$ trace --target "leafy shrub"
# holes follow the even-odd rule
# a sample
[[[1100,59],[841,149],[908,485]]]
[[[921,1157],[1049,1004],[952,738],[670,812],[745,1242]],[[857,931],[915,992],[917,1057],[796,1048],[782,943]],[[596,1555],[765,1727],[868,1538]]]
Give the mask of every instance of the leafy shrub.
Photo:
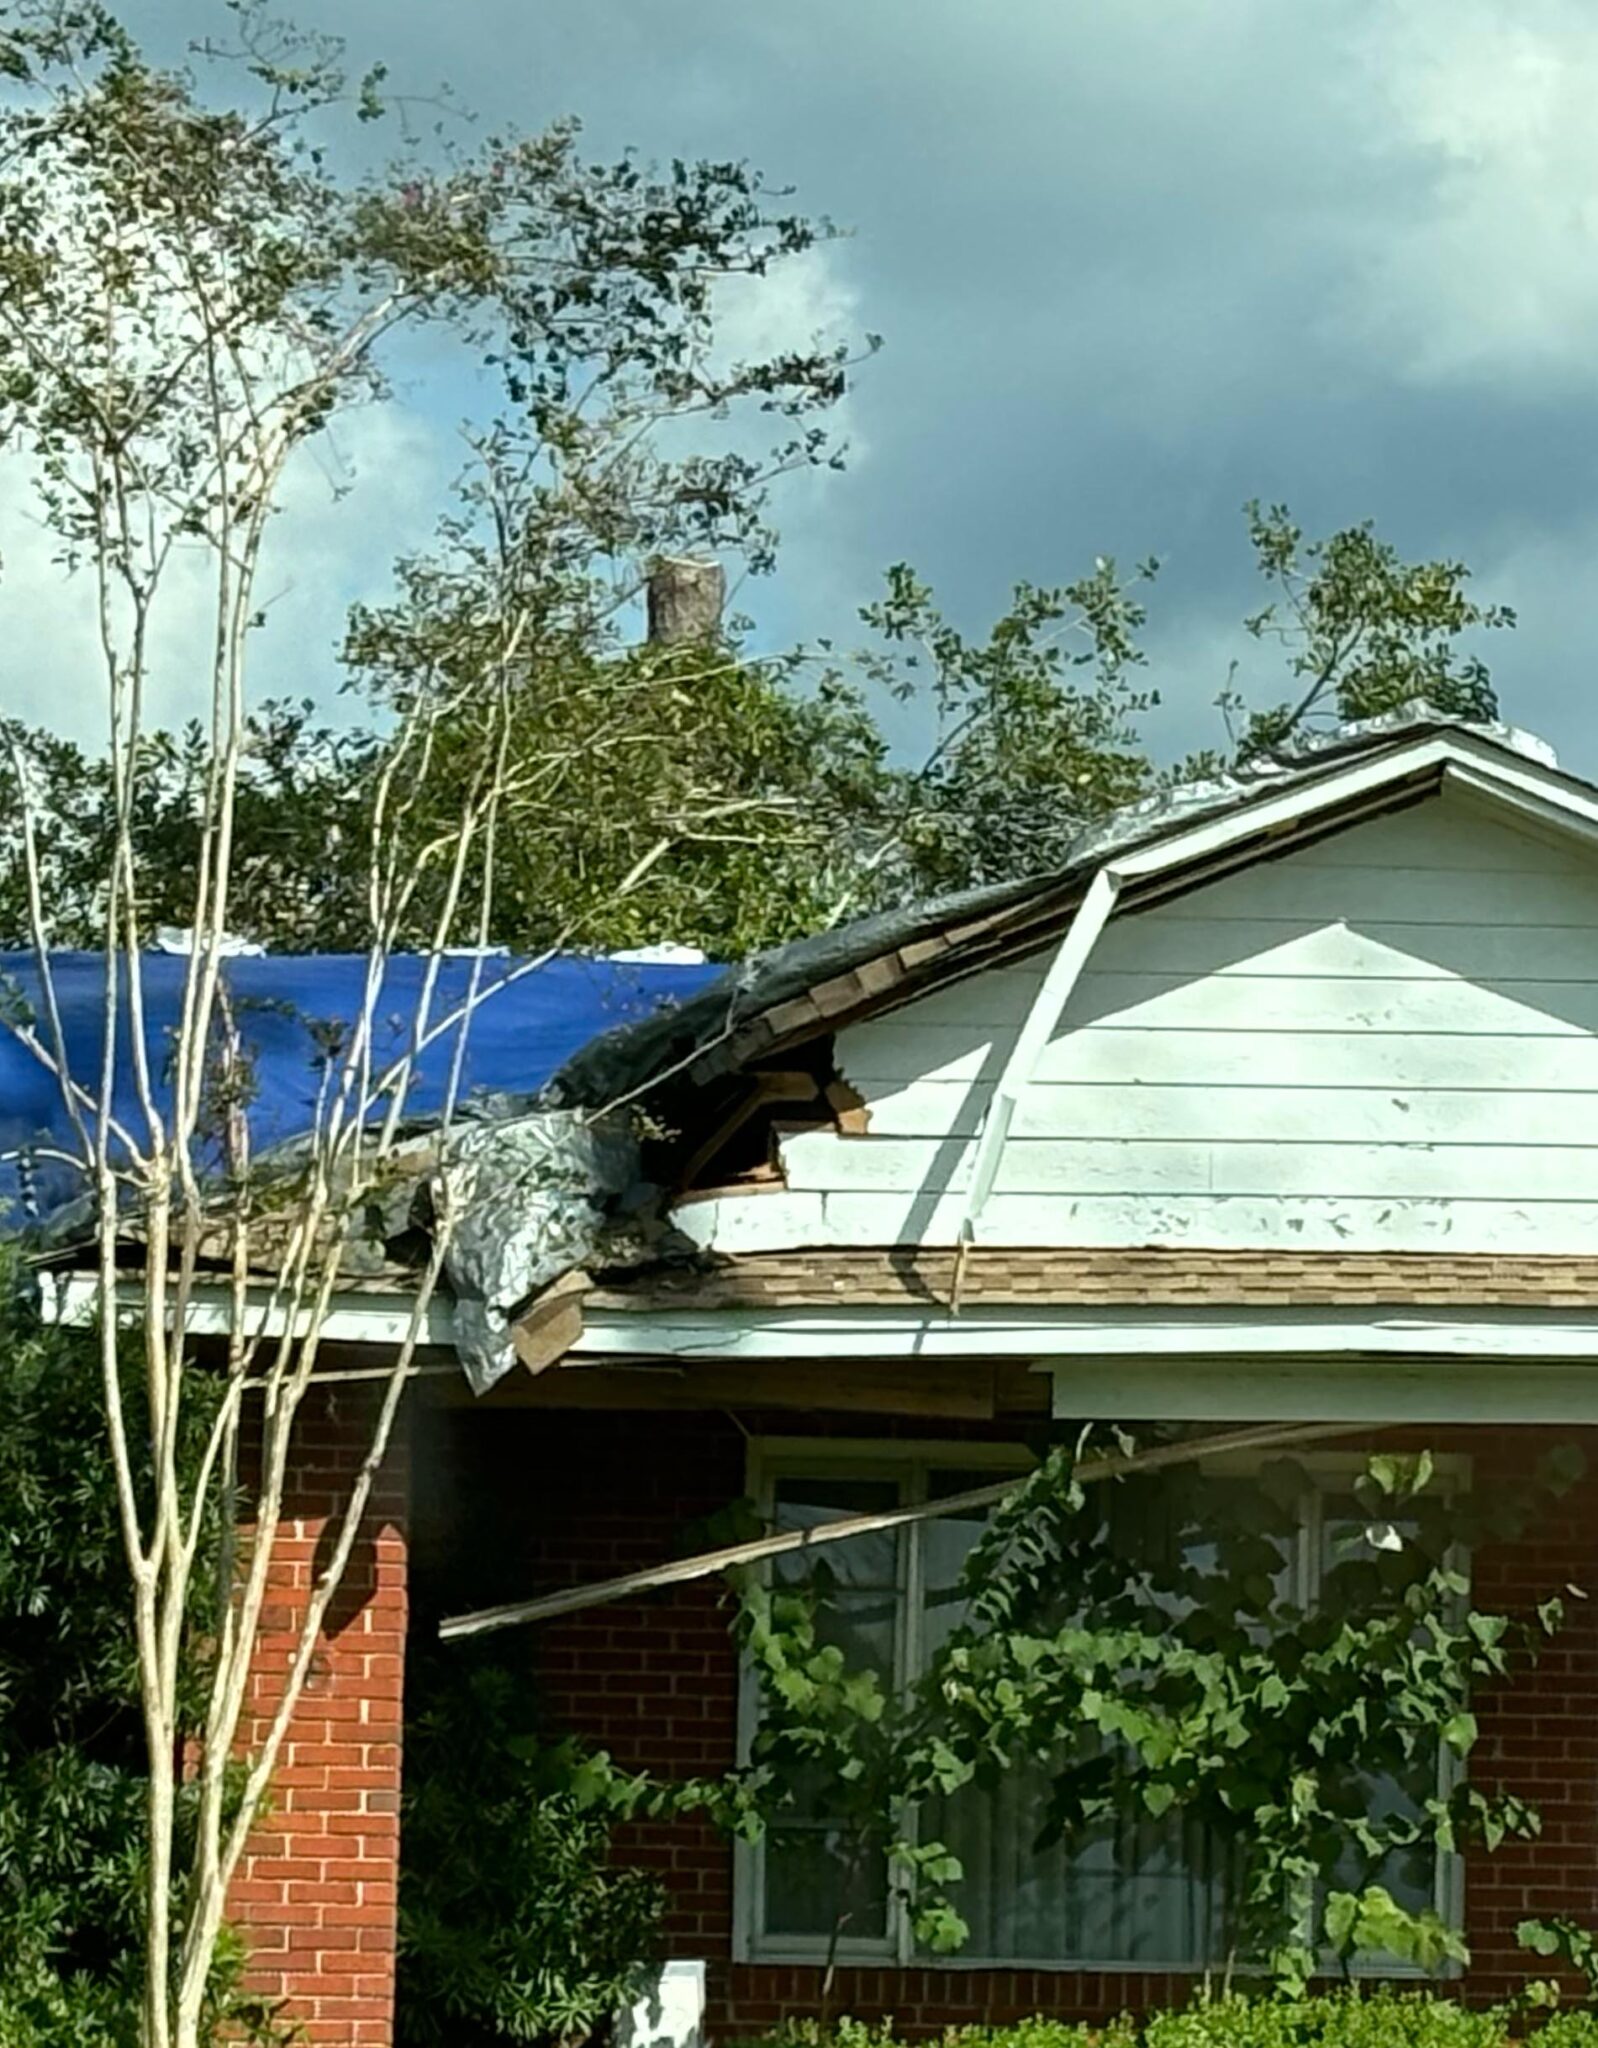
[[[1472,2009],[1430,1992],[1387,1991],[1343,1992],[1298,1998],[1198,1998],[1188,2008],[1098,2024],[1068,2022],[1040,2016],[1007,2026],[953,2028],[943,2034],[939,2048],[1502,2048],[1529,2035],[1537,2048],[1598,2048],[1598,2014],[1586,2009],[1557,2014],[1538,2027],[1499,2010]],[[766,2038],[765,2048],[900,2048],[892,2020],[870,2023],[844,2020],[829,2028],[810,2021],[792,2021]]]
[[[831,1612],[837,1577],[819,1555],[802,1579],[742,1575],[738,1635],[762,1694],[752,1761],[779,1790],[801,1783],[835,1829],[833,1943],[845,1925],[849,1873],[888,1861],[920,1947],[957,1952],[970,1932],[960,1909],[961,1859],[932,1831],[907,1842],[903,1821],[1017,1769],[1033,1773],[1037,1849],[1073,1843],[1109,1823],[1172,1819],[1225,1850],[1226,1950],[1268,1968],[1283,1995],[1306,1990],[1326,1956],[1396,1958],[1429,1973],[1470,1959],[1463,1938],[1413,1884],[1406,1899],[1376,1880],[1466,1848],[1536,1835],[1540,1818],[1520,1795],[1460,1772],[1445,1799],[1437,1797],[1437,1758],[1468,1759],[1478,1737],[1473,1692],[1502,1682],[1563,1624],[1563,1601],[1549,1597],[1530,1615],[1477,1610],[1456,1552],[1514,1538],[1543,1497],[1559,1498],[1583,1471],[1577,1446],[1556,1445],[1527,1486],[1471,1495],[1441,1484],[1431,1453],[1370,1455],[1326,1524],[1344,1523],[1306,1600],[1288,1566],[1301,1552],[1315,1476],[1291,1458],[1274,1458],[1244,1481],[1188,1464],[1124,1477],[1115,1488],[1084,1486],[1076,1467],[1081,1445],[1067,1436],[993,1510],[949,1587],[960,1612],[914,1671],[888,1676],[869,1661],[852,1666]],[[1401,1787],[1404,1798],[1371,1803],[1372,1782]],[[1304,1879],[1326,1875],[1306,1913]]]
[[[639,1994],[658,1955],[665,1892],[653,1876],[609,1864],[611,1808],[587,1797],[592,1766],[574,1745],[541,1740],[520,1677],[496,1666],[474,1667],[457,1650],[428,1666],[413,1665],[409,1681],[427,1702],[408,1722],[403,1816],[397,2037],[404,2048],[479,2048],[495,2042],[581,2042]]]
[[[130,1615],[131,1601],[105,1428],[98,1338],[91,1333],[42,1326],[21,1291],[15,1255],[0,1248],[0,2041],[10,2048],[135,2048],[138,2039],[140,1917],[145,1851],[145,1750]],[[230,1934],[219,1952],[210,2019],[234,2040],[266,2038],[270,2015],[236,1993],[245,1958],[241,1943]],[[210,1421],[212,1383],[197,1376],[181,1458],[192,1461]],[[213,1514],[195,1583],[198,1598],[212,1599],[219,1519]],[[194,1728],[206,1675],[203,1657],[189,1656],[184,1727]],[[128,1374],[129,1407],[137,1408],[137,1370]]]
[[[1292,2000],[1251,2001],[1235,1998],[1200,2004],[1186,2012],[1156,2015],[1145,2025],[1139,2048],[1240,2048],[1500,2048],[1507,2036],[1503,2014],[1471,2009],[1431,1994],[1378,1992],[1367,1997],[1341,1994]]]
[[[112,2042],[133,2036],[137,1996],[121,1959],[136,1947],[139,1847],[143,1815],[142,1745],[124,1565],[91,1345],[34,1327],[16,1298],[10,1263],[0,1268],[0,1957],[0,2036],[9,2041],[77,2040],[92,2025]]]

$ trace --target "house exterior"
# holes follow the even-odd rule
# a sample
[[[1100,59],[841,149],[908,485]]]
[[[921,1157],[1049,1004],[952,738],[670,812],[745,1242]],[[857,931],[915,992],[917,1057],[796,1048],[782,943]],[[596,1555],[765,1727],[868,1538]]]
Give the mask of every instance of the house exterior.
[[[328,2043],[388,2040],[406,1645],[462,1605],[486,1607],[661,1564],[693,1525],[744,1494],[780,1529],[916,1503],[1025,1469],[1050,1427],[1093,1421],[1327,1425],[1303,1504],[1298,1570],[1311,1582],[1354,1455],[1382,1442],[1422,1443],[1489,1483],[1525,1473],[1546,1446],[1598,1434],[1598,794],[1517,735],[1419,720],[1345,737],[1283,770],[1117,821],[1068,872],[832,935],[576,1058],[559,1084],[569,1101],[641,1100],[651,1112],[671,1237],[642,1265],[603,1271],[517,1312],[520,1368],[479,1401],[442,1371],[419,1389],[370,1547],[325,1644],[268,1823],[237,1894],[262,1974]],[[1185,1995],[1210,1964],[1203,1860],[1155,1845],[1122,1868],[1110,1851],[1032,1855],[1021,1789],[943,1818],[965,1865],[970,1944],[947,1961],[920,1955],[884,1884],[867,1882],[844,1943],[836,2007],[919,2026],[1042,2010],[1083,2016]],[[1579,1605],[1529,1691],[1480,1699],[1477,1765],[1540,1804],[1542,1838],[1483,1858],[1442,1858],[1416,1881],[1472,1942],[1471,1992],[1496,1996],[1526,1973],[1513,1928],[1528,1912],[1598,1919],[1598,1625]],[[628,1763],[687,1774],[730,1766],[750,1724],[718,1578],[709,1575],[535,1624],[513,1638],[557,1717]],[[721,2040],[814,2005],[827,1938],[825,1817],[799,1816],[743,1850],[690,1823],[638,1831],[626,1848],[669,1879],[673,1953],[707,1964],[706,2028]],[[863,1654],[911,1670],[977,1523],[933,1518],[849,1543],[848,1605]],[[1598,1488],[1582,1485],[1529,1537],[1470,1560],[1480,1602],[1516,1608],[1565,1583],[1598,1585]],[[286,1547],[285,1623],[361,1428],[362,1382],[340,1381],[306,1445],[296,1541]],[[337,1304],[331,1370],[357,1374],[390,1338],[401,1304],[369,1289]]]

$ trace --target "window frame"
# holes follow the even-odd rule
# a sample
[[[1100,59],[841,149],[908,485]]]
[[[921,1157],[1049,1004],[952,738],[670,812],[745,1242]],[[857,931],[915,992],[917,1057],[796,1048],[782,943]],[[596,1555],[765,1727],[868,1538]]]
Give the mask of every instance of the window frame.
[[[877,1440],[769,1435],[748,1440],[746,1490],[768,1522],[775,1512],[775,1484],[785,1476],[825,1480],[866,1476],[897,1482],[902,1506],[925,1502],[930,1472],[984,1470],[1022,1477],[1037,1464],[1036,1456],[1020,1443],[934,1439]],[[944,1957],[919,1952],[902,1902],[890,1886],[882,1937],[840,1936],[836,1950],[839,1963],[950,1970],[1192,1975],[1213,1973],[1217,1961],[1128,1961],[1124,1958],[992,1957],[964,1951]],[[732,1953],[736,1963],[815,1964],[825,1961],[827,1936],[772,1934],[764,1928],[765,1844],[740,1840],[733,1844]],[[1294,1454],[1312,1481],[1293,1561],[1295,1596],[1302,1605],[1312,1598],[1320,1579],[1325,1502],[1340,1478],[1352,1479],[1366,1468],[1368,1453],[1345,1450]],[[920,1657],[924,1598],[920,1523],[900,1529],[893,1650],[896,1685]],[[1436,1854],[1432,1905],[1447,1925],[1464,1928],[1464,1855],[1455,1851]],[[759,1687],[747,1660],[740,1665],[737,1714],[737,1754],[742,1764],[750,1755],[759,1717]],[[1264,1450],[1204,1460],[1202,1470],[1219,1475],[1257,1472],[1277,1454]],[[1374,1958],[1351,1965],[1354,1976],[1423,1979],[1429,1974],[1414,1965]],[[1435,1457],[1435,1479],[1446,1492],[1460,1489],[1468,1480],[1469,1458],[1461,1453]],[[1463,1776],[1463,1763],[1439,1742],[1438,1793],[1445,1798]],[[1461,1548],[1449,1561],[1468,1577],[1471,1561]],[[911,1815],[905,1829],[913,1840],[916,1816]]]
[[[777,1436],[750,1439],[746,1490],[768,1522],[775,1511],[775,1484],[784,1476],[824,1479],[866,1476],[897,1482],[902,1506],[925,1501],[928,1475],[933,1470],[991,1471],[996,1478],[1025,1475],[1038,1461],[1023,1445],[1012,1443],[963,1443],[956,1439],[879,1440]],[[763,1925],[765,1843],[734,1842],[733,1954],[741,1962],[814,1964],[826,1958],[826,1936],[772,1934]],[[900,1531],[893,1640],[894,1682],[899,1683],[919,1651],[922,1574],[921,1547],[912,1527]],[[840,1936],[836,1950],[839,1962],[907,1966],[920,1962],[902,1903],[890,1887],[883,1937]],[[749,1757],[759,1718],[759,1687],[746,1659],[740,1667],[737,1736],[740,1763]]]

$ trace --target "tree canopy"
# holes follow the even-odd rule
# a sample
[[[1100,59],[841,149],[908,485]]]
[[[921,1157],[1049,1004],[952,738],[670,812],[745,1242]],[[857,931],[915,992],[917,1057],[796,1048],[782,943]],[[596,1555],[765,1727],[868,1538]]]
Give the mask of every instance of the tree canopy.
[[[1156,760],[1163,692],[1141,644],[1156,561],[1124,578],[1109,559],[1062,588],[1021,584],[985,636],[961,632],[908,564],[888,569],[882,596],[861,612],[868,642],[849,654],[826,646],[757,659],[730,634],[698,646],[626,645],[588,621],[518,650],[505,683],[504,722],[465,709],[508,623],[480,542],[456,530],[445,553],[405,564],[393,599],[353,613],[343,661],[361,716],[336,722],[311,699],[262,703],[244,727],[231,918],[239,933],[283,951],[359,949],[370,930],[365,868],[394,707],[431,694],[454,708],[437,725],[426,783],[408,804],[402,834],[420,862],[495,749],[505,750],[505,789],[494,849],[489,940],[522,951],[565,943],[608,949],[670,939],[728,958],[896,902],[1048,868],[1090,821],[1180,775],[1210,773],[1329,723],[1375,716],[1414,701],[1469,720],[1497,713],[1481,636],[1514,626],[1511,612],[1474,601],[1463,564],[1405,560],[1367,524],[1308,541],[1283,507],[1249,506],[1248,537],[1269,601],[1240,623],[1240,644],[1268,649],[1289,696],[1251,709],[1229,675],[1217,699],[1227,740],[1173,769]],[[52,826],[44,856],[55,933],[62,944],[89,945],[99,927],[117,797],[108,760],[37,727],[14,731],[16,754]],[[211,747],[203,728],[144,734],[133,791],[144,926],[182,925],[199,848]],[[14,806],[0,829],[0,944],[26,943],[27,903]],[[897,701],[924,735],[919,758],[889,745],[882,712]],[[409,910],[409,941],[431,928],[444,878],[436,870]]]

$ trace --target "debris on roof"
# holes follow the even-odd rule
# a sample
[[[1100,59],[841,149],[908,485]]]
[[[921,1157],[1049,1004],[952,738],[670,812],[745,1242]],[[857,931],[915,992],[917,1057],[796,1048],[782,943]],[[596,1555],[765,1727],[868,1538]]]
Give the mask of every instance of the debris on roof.
[[[552,1077],[544,1096],[550,1105],[596,1107],[635,1095],[735,1044],[752,1021],[813,998],[838,979],[894,954],[914,960],[917,950],[1038,906],[1069,905],[1077,888],[1108,858],[1147,846],[1175,830],[1232,812],[1295,782],[1307,784],[1358,756],[1378,754],[1438,733],[1466,733],[1550,768],[1556,763],[1547,743],[1508,724],[1468,724],[1414,704],[1383,716],[1300,737],[1218,776],[1168,787],[1087,826],[1072,845],[1069,860],[1054,870],[906,905],[752,956],[677,1007],[591,1040]],[[813,1021],[824,1027],[823,1005]]]
[[[1208,781],[1170,788],[1086,828],[1059,869],[891,910],[762,954],[725,973],[663,946],[608,960],[558,958],[518,978],[482,1005],[467,1040],[466,1080],[474,1095],[443,1149],[425,1133],[444,1102],[456,1035],[446,1032],[427,1055],[410,1107],[420,1127],[409,1176],[371,1249],[379,1265],[416,1220],[417,1195],[448,1205],[455,1219],[446,1266],[462,1367],[479,1393],[496,1382],[522,1353],[534,1370],[556,1358],[580,1320],[584,1275],[655,1263],[671,1240],[661,1188],[649,1184],[635,1106],[646,1097],[653,1115],[673,1082],[686,1092],[721,1077],[720,1095],[696,1097],[682,1131],[693,1158],[740,1133],[741,1062],[793,1045],[782,1072],[764,1074],[767,1115],[798,1092],[822,1102],[834,1117],[853,1113],[829,1094],[814,1051],[843,1018],[1050,942],[1102,863],[1277,792],[1434,735],[1460,733],[1552,768],[1543,744],[1506,726],[1469,726],[1417,708],[1297,742]],[[250,1010],[260,1088],[251,1124],[257,1149],[306,1129],[316,1091],[315,1021],[354,1016],[365,959],[284,957],[229,962],[228,983],[235,1010]],[[62,1123],[54,1082],[11,1040],[0,1044],[0,1190],[13,1188]],[[102,965],[96,956],[64,955],[57,965],[72,1060],[85,1076],[97,1070]],[[162,1043],[180,1002],[185,963],[151,956],[147,969],[152,1045]],[[408,1037],[424,961],[396,957],[383,992],[399,1053]],[[471,962],[447,960],[436,1012],[459,1006],[470,988]],[[12,955],[10,977],[27,994],[34,963]]]
[[[192,956],[198,947],[194,927],[157,926],[154,936],[153,949],[157,953],[186,957]],[[223,933],[218,941],[217,950],[221,958],[262,957],[267,950],[264,945],[230,933]]]
[[[444,1270],[455,1300],[454,1342],[472,1390],[485,1393],[517,1360],[511,1320],[520,1306],[551,1283],[587,1265],[605,1244],[604,1264],[631,1263],[615,1238],[632,1217],[642,1222],[657,1191],[642,1180],[637,1145],[625,1118],[588,1121],[570,1112],[550,1111],[468,1126],[456,1136],[434,1178],[457,1220],[449,1240]]]
[[[1102,863],[1297,784],[1308,787],[1357,758],[1397,751],[1429,736],[1461,732],[1550,767],[1548,749],[1508,726],[1462,726],[1421,707],[1306,739],[1220,777],[1163,791],[1086,829],[1058,870],[907,906],[758,955],[654,1013],[590,1040],[556,1071],[534,1106],[457,1140],[445,1173],[457,1197],[458,1238],[447,1269],[456,1294],[461,1362],[479,1391],[507,1371],[515,1355],[514,1318],[563,1275],[656,1264],[669,1237],[657,1188],[648,1186],[630,1106],[670,1107],[669,1083],[692,1095],[676,1165],[715,1148],[714,1131],[737,1130],[740,1104],[699,1086],[754,1054],[824,1036],[838,1017],[953,971],[969,971],[1004,950],[1046,943]],[[817,1094],[817,1074],[764,1072],[737,1078],[744,1091],[777,1081]],[[562,1327],[574,1327],[581,1299],[560,1304]],[[551,1355],[547,1330],[536,1349],[541,1364]]]
[[[700,948],[669,941],[665,941],[614,951],[607,956],[612,961],[686,965],[704,965],[709,956]]]

